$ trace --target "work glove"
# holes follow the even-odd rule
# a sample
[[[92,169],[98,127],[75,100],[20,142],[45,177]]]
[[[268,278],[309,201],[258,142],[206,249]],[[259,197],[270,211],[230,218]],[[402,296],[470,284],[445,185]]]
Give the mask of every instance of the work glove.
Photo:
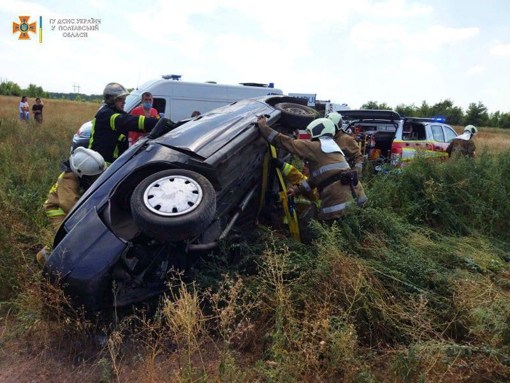
[[[285,166],[285,162],[278,158],[271,158],[270,161],[272,166],[281,170],[283,170],[284,166]]]
[[[154,127],[148,136],[150,139],[154,139],[159,137],[167,133],[172,130],[175,126],[176,124],[169,119],[162,117],[164,118],[160,118],[158,122]]]

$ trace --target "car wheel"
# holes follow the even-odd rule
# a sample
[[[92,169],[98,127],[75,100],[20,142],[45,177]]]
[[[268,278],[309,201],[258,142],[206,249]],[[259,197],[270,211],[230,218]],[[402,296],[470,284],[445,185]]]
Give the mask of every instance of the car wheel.
[[[214,218],[216,210],[216,193],[210,182],[203,176],[193,171],[178,169],[169,169],[154,174],[144,179],[135,189],[131,198],[131,207],[134,221],[140,230],[152,238],[169,242],[183,240],[197,235],[207,228]]]
[[[281,113],[280,121],[282,124],[290,126],[297,129],[304,129],[308,124],[320,116],[315,109],[307,106],[294,103],[279,103],[275,105],[275,109],[279,110]]]

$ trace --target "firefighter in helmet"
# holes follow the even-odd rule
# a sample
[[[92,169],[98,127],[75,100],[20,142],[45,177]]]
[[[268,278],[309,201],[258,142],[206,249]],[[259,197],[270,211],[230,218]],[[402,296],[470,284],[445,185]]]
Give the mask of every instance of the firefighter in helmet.
[[[55,231],[57,231],[67,215],[82,195],[104,171],[106,167],[105,161],[101,155],[93,150],[81,147],[77,147],[70,156],[69,160],[62,163],[61,168],[62,172],[55,183],[50,190],[47,199],[42,206]],[[37,262],[43,266],[49,254],[48,248],[45,246],[36,256]]]
[[[124,111],[125,100],[129,93],[123,86],[117,83],[108,83],[103,91],[104,103],[95,116],[92,123],[92,131],[88,147],[96,151],[102,155],[107,164],[111,164],[114,161],[128,148],[127,133],[130,131],[144,133],[150,132],[158,121],[158,119],[144,116],[132,116]]]
[[[277,132],[267,125],[266,119],[263,115],[258,117],[257,125],[263,137],[273,146],[283,148],[289,152],[297,155],[309,162],[310,176],[308,180],[303,180],[300,185],[305,191],[312,191],[313,187],[317,187],[321,201],[321,208],[318,214],[318,219],[328,221],[341,217],[346,207],[354,202],[360,205],[366,201],[366,197],[362,195],[358,196],[353,188],[359,183],[356,172],[352,170],[346,160],[342,151],[333,138],[335,131],[334,123],[326,118],[320,118],[313,121],[305,128],[311,137],[310,141],[293,139]]]
[[[454,138],[447,148],[446,151],[450,157],[456,153],[474,158],[476,158],[476,146],[473,140],[473,136],[477,134],[478,132],[477,128],[472,125],[467,125],[464,129],[464,133]]]

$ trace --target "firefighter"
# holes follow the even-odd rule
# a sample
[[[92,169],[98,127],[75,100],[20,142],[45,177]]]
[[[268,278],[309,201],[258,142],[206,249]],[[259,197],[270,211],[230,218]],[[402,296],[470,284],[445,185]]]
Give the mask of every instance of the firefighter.
[[[334,139],[345,155],[348,161],[351,165],[354,164],[354,169],[356,170],[359,181],[362,176],[364,158],[356,141],[347,131],[348,128],[343,126],[343,122],[341,114],[335,112],[327,115],[327,117],[335,124],[335,134]],[[355,187],[356,193],[358,196],[362,196],[366,199],[365,193],[362,184],[359,182]]]
[[[349,162],[354,164],[354,168],[357,172],[360,179],[362,174],[364,160],[363,156],[355,139],[345,131],[346,127],[343,126],[343,122],[341,114],[334,112],[333,113],[329,113],[326,117],[330,119],[335,125],[335,135],[334,137],[335,141],[344,153],[348,161]]]
[[[456,153],[474,158],[476,158],[476,146],[473,140],[473,136],[477,134],[478,132],[476,127],[472,125],[467,125],[464,130],[464,133],[453,139],[447,148],[446,151],[450,157]]]
[[[357,173],[350,168],[341,150],[333,139],[335,128],[333,122],[326,118],[320,118],[313,121],[305,128],[311,137],[310,141],[292,139],[275,131],[267,125],[265,116],[258,116],[257,125],[263,137],[272,145],[280,147],[309,161],[310,171],[310,178],[301,182],[300,186],[308,192],[312,191],[313,187],[317,187],[321,201],[321,208],[318,215],[318,220],[331,221],[341,217],[346,207],[355,201],[359,204],[363,204],[366,200],[366,196],[357,196],[354,190],[354,185],[358,183]]]
[[[313,204],[320,204],[319,199],[319,195],[317,189],[315,188],[310,192],[303,190],[300,186],[301,182],[308,179],[309,173],[309,164],[305,161],[302,172],[292,165],[277,158],[272,159],[273,165],[281,170],[284,177],[293,186],[288,188],[287,191],[288,196],[293,198],[293,199],[298,217]]]
[[[155,118],[142,116],[131,116],[124,111],[125,100],[129,92],[121,85],[117,83],[108,83],[103,91],[104,103],[95,116],[92,122],[92,131],[88,147],[96,151],[102,155],[107,164],[110,164],[118,158],[128,147],[128,143],[126,137],[129,131],[144,133],[150,132],[159,120]]]
[[[106,167],[103,157],[98,153],[90,149],[79,147],[74,150],[69,159],[62,164],[61,169],[63,171],[59,176],[56,183],[51,188],[47,199],[42,206],[55,231],[57,231],[66,216],[81,196],[103,172]],[[36,255],[37,262],[43,266],[45,262],[49,252],[46,246]]]

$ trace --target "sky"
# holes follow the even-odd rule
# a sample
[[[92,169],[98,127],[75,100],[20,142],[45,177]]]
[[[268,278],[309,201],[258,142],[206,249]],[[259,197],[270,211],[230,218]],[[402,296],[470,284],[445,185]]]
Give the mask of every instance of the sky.
[[[212,81],[224,84],[237,84],[245,82],[272,83],[285,93],[313,93],[318,99],[347,104],[353,109],[369,101],[385,102],[392,107],[402,104],[419,106],[425,100],[430,106],[447,98],[465,110],[472,103],[482,102],[490,111],[510,112],[510,1],[434,0],[335,0],[331,1],[245,0],[146,0],[142,2],[111,0],[70,1],[64,0],[28,1],[0,0],[0,80],[17,82],[24,89],[32,82],[47,91],[68,93],[76,91],[86,94],[101,94],[107,82],[119,82],[127,88],[135,88],[145,82],[167,74],[180,74],[183,81],[199,82]],[[30,16],[29,23],[37,21],[37,32],[29,35],[31,40],[18,40],[19,33],[13,33],[13,22],[19,22],[19,16]],[[68,35],[85,33],[63,29],[69,26],[98,28],[78,37]],[[39,16],[42,16],[42,44],[39,40]]]

